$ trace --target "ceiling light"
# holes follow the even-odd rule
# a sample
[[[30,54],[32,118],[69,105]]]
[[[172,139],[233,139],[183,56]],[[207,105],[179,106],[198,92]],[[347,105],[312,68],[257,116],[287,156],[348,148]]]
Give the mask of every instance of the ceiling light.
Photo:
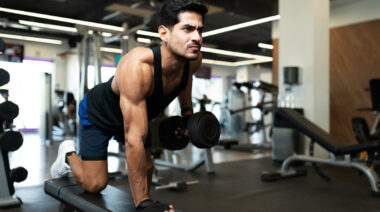
[[[112,35],[112,33],[104,32],[102,32],[102,36],[105,37],[111,37]]]
[[[73,27],[69,27],[56,25],[42,23],[29,21],[23,20],[19,20],[19,23],[22,24],[32,26],[43,28],[45,28],[57,30],[71,32],[77,32],[77,29]]]
[[[150,44],[151,43],[151,39],[143,38],[138,37],[137,40],[138,42],[142,43],[146,43]]]
[[[141,30],[137,30],[136,34],[141,35],[149,36],[154,37],[160,38],[158,37],[160,37],[158,33],[157,32],[153,32]]]
[[[272,59],[270,60],[250,60],[235,62],[231,62],[216,60],[206,59],[202,59],[202,63],[208,64],[219,65],[233,67],[241,66],[245,65],[256,64],[270,62],[272,61]]]
[[[202,47],[201,50],[203,52],[213,53],[218,54],[230,56],[239,57],[247,58],[251,59],[255,59],[266,60],[271,59],[271,57],[264,56],[252,54],[243,53],[231,51],[216,49],[214,48]]]
[[[122,50],[117,48],[102,47],[99,49],[104,52],[107,52],[121,54],[122,52]]]
[[[68,23],[81,25],[91,27],[99,28],[113,31],[122,32],[124,31],[123,27],[121,27],[110,25],[103,24],[92,22],[85,21],[68,18],[60,17],[58,16],[48,15],[37,13],[24,11],[0,7],[0,11],[3,12],[15,14],[32,17],[51,20]]]
[[[260,43],[259,42],[258,47],[268,49],[273,49],[273,45],[270,44]]]
[[[61,45],[62,43],[62,41],[60,40],[49,39],[36,37],[24,36],[19,35],[7,34],[0,33],[0,37],[12,39],[22,40],[38,42],[45,43]]]
[[[233,63],[233,62],[222,61],[216,60],[206,59],[202,59],[202,63],[209,64],[219,65],[228,66],[234,66]]]
[[[251,21],[239,24],[233,25],[228,27],[224,27],[219,29],[213,30],[206,32],[203,33],[203,37],[207,37],[213,35],[235,30],[260,24],[273,21],[278,20],[280,19],[280,15],[274,15],[276,16],[272,16],[264,18]]]

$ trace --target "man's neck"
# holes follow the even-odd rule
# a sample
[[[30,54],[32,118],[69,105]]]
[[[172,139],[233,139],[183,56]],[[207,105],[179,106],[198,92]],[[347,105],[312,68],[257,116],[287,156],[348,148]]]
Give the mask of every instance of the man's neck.
[[[176,72],[179,70],[183,70],[184,67],[187,61],[185,58],[179,56],[172,53],[166,46],[162,45],[161,47],[162,67],[162,71],[163,75],[170,75],[174,72]]]

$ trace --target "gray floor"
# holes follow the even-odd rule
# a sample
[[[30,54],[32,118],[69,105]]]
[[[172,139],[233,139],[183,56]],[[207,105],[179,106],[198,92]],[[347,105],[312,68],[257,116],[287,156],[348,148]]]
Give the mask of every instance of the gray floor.
[[[325,166],[321,168],[333,179],[332,183],[326,183],[308,167],[308,176],[270,183],[261,182],[260,177],[262,170],[268,170],[277,169],[270,158],[270,152],[250,153],[216,149],[213,152],[213,158],[216,163],[214,175],[208,175],[203,167],[192,172],[186,172],[179,170],[160,170],[158,174],[172,180],[200,180],[199,184],[191,186],[185,192],[176,192],[168,190],[152,191],[152,197],[163,202],[173,203],[176,207],[183,211],[380,211],[380,198],[370,197],[370,186],[365,176],[358,176],[355,170]],[[23,204],[20,208],[5,209],[0,211],[61,211],[62,204],[44,193],[42,183],[50,177],[48,171],[55,157],[59,142],[48,146],[41,144],[37,134],[25,134],[23,147],[10,155],[11,161],[11,168],[22,164],[29,172],[28,180],[16,185],[16,195],[23,200]],[[114,157],[109,157],[109,171],[123,170],[125,161]],[[110,184],[122,190],[129,190],[127,177],[116,180],[111,180]],[[196,150],[189,149],[180,153],[186,159],[195,159],[200,156]],[[118,148],[114,144],[110,144],[110,152]]]

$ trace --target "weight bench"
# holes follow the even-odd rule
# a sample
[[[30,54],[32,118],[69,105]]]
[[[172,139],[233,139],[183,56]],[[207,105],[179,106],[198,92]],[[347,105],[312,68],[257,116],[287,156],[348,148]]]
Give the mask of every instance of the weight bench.
[[[74,178],[64,177],[62,178],[46,180],[44,186],[45,193],[66,204],[71,206],[80,211],[102,212],[115,211],[134,212],[136,211],[134,203],[132,197],[129,193],[122,191],[112,186],[108,185],[104,190],[97,194],[93,194],[84,192],[75,182]]]
[[[316,163],[328,164],[329,165],[353,168],[358,169],[366,175],[370,183],[372,195],[376,196],[380,196],[379,185],[380,182],[377,173],[369,167],[366,161],[357,160],[355,156],[362,151],[369,151],[367,152],[378,151],[380,148],[380,140],[376,141],[358,144],[350,144],[342,142],[329,134],[294,110],[285,108],[278,108],[275,113],[276,117],[290,124],[294,128],[311,138],[312,141],[311,146],[311,155],[298,155],[296,154],[287,158],[282,164],[281,168],[278,172],[272,173],[264,172],[260,178],[264,181],[272,181],[280,179],[298,176],[305,175],[305,172],[297,171],[291,168],[290,169],[290,164],[296,161],[311,162],[313,163],[314,168],[316,168]],[[329,152],[330,156],[329,158],[322,158],[313,156],[313,150],[312,150],[314,142],[316,142]],[[319,176],[326,177],[320,171]],[[317,173],[320,170],[316,169]]]

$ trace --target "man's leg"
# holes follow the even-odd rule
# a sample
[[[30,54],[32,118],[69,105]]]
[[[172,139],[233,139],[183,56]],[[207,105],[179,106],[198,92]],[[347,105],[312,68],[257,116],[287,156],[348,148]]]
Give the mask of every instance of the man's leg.
[[[68,140],[62,142],[59,148],[57,158],[51,169],[51,174],[53,178],[56,178],[69,175],[68,173],[72,172],[78,184],[87,192],[98,192],[106,187],[108,180],[107,151],[108,141],[113,136],[93,125],[89,126],[81,126],[80,131],[80,151],[81,159],[76,153],[74,141]]]
[[[85,191],[90,192],[99,192],[105,188],[108,182],[108,171],[107,160],[83,160],[76,154],[74,153],[67,157],[67,160],[70,166],[75,177],[76,181]]]

